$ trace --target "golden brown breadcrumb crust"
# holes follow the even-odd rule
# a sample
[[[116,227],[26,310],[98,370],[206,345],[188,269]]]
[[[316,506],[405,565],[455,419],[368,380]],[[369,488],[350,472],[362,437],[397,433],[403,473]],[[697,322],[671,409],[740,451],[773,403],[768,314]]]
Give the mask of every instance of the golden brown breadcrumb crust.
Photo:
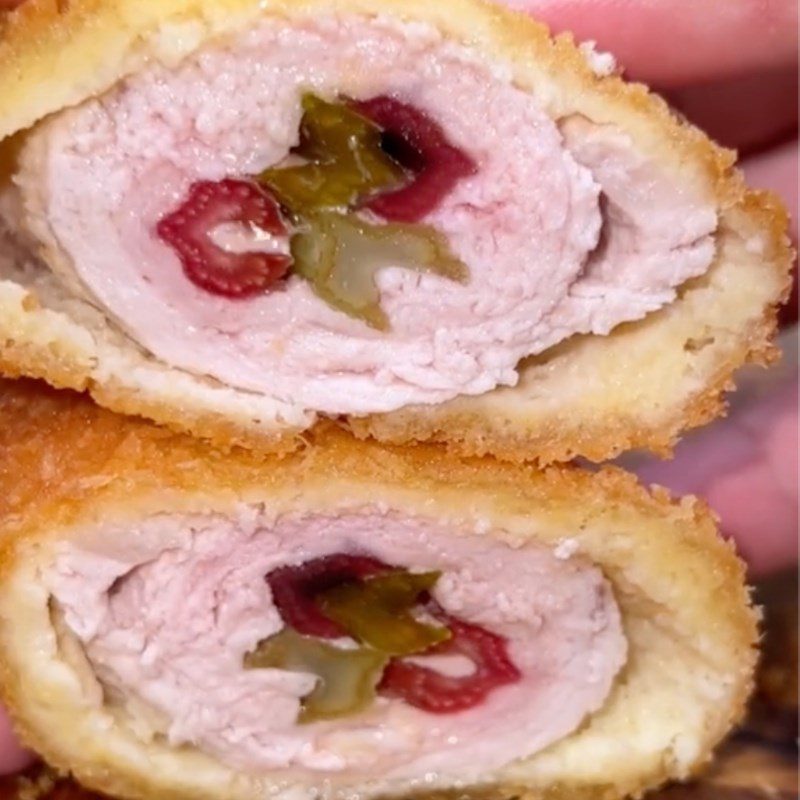
[[[269,783],[229,782],[224,790],[203,788],[198,764],[181,770],[182,750],[166,769],[157,750],[146,750],[140,769],[103,748],[115,731],[81,740],[80,705],[58,716],[59,705],[78,702],[72,692],[39,685],[50,675],[43,662],[34,666],[23,642],[31,635],[44,660],[49,640],[36,631],[26,605],[34,576],[48,544],[108,518],[135,519],[154,513],[202,508],[223,511],[241,502],[264,502],[271,508],[311,509],[318,512],[360,503],[383,503],[394,509],[446,519],[483,519],[524,542],[534,534],[541,543],[555,547],[567,533],[583,557],[600,565],[615,590],[629,644],[629,662],[605,706],[572,735],[539,754],[503,769],[490,783],[465,790],[420,792],[421,797],[473,800],[615,798],[638,794],[669,779],[686,779],[706,762],[718,742],[742,716],[752,685],[757,631],[742,566],[730,545],[719,538],[713,516],[700,501],[672,501],[664,490],[645,491],[630,475],[611,467],[594,474],[568,467],[536,468],[484,459],[458,459],[431,445],[402,448],[355,440],[332,425],[317,430],[297,453],[281,459],[238,449],[225,456],[192,439],[142,421],[116,416],[69,392],[54,392],[21,380],[0,385],[0,665],[0,690],[25,741],[56,767],[71,772],[88,787],[122,797],[165,800],[257,800],[270,791]],[[363,797],[381,796],[374,788]]]
[[[73,0],[64,8],[53,0],[31,0],[9,17],[0,47],[0,136],[18,131],[46,115],[104,90],[151,59],[176,60],[211,38],[239,29],[259,13],[291,17],[318,12],[380,14],[429,22],[453,38],[510,65],[518,84],[540,94],[555,118],[579,112],[599,123],[618,124],[632,135],[634,142],[690,184],[701,183],[716,201],[720,214],[719,255],[707,281],[693,281],[669,307],[638,323],[620,326],[609,337],[579,336],[522,364],[520,385],[435,406],[418,406],[364,418],[346,417],[340,420],[357,435],[395,443],[428,440],[443,442],[462,454],[491,453],[512,460],[533,460],[545,464],[580,456],[599,461],[631,448],[647,448],[666,455],[682,430],[705,423],[724,412],[724,391],[733,388],[733,373],[746,362],[767,363],[773,358],[776,308],[788,291],[792,253],[787,239],[785,211],[775,196],[748,191],[734,165],[734,154],[715,145],[698,130],[677,118],[663,101],[641,85],[626,83],[616,76],[597,76],[569,36],[550,37],[546,27],[528,18],[477,0],[272,0]],[[119,411],[147,416],[176,430],[190,432],[226,447],[236,443],[266,451],[285,450],[295,445],[297,429],[286,431],[280,422],[254,421],[206,398],[188,398],[179,405],[157,386],[95,376],[98,355],[90,350],[76,357],[73,332],[53,328],[52,337],[30,337],[28,322],[41,332],[51,324],[31,304],[28,321],[0,297],[0,371],[45,379],[53,385],[88,390],[100,403]],[[660,346],[651,343],[662,327]],[[754,238],[761,243],[742,250]]]
[[[240,445],[277,455],[290,452],[300,445],[302,431],[294,430],[260,432],[256,434],[250,426],[239,424],[224,414],[215,411],[180,408],[162,403],[147,394],[121,385],[96,383],[88,373],[81,374],[70,369],[71,362],[67,365],[55,348],[46,350],[42,360],[42,353],[24,343],[16,343],[0,352],[0,374],[10,378],[40,378],[55,388],[89,392],[96,402],[117,413],[146,418],[179,432],[186,433],[208,440],[224,451]],[[32,357],[28,356],[32,352],[37,354]]]

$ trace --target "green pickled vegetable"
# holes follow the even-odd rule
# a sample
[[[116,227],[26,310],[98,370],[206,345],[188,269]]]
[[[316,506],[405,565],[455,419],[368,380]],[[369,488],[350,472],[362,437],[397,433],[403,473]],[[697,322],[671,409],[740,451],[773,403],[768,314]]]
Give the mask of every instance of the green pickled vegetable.
[[[304,112],[300,130],[300,144],[293,152],[307,162],[296,166],[270,168],[260,174],[258,180],[270,188],[286,208],[296,216],[303,217],[309,213],[323,209],[337,209],[344,212],[363,198],[377,192],[396,189],[407,183],[408,177],[403,168],[381,149],[381,129],[343,104],[327,102],[313,95],[305,95],[302,102]]]
[[[316,294],[331,306],[380,330],[388,329],[388,320],[380,305],[380,295],[375,281],[376,273],[387,267],[397,267],[435,274],[463,283],[468,279],[467,268],[451,252],[444,236],[428,226],[398,223],[373,225],[354,216],[345,216],[334,213],[322,213],[307,218],[301,230],[292,238],[291,247],[295,272],[309,281]]]
[[[332,307],[383,331],[388,329],[388,319],[380,307],[380,296],[374,277],[379,270],[392,266],[436,274],[460,282],[468,280],[468,269],[450,251],[446,238],[429,226],[416,224],[370,224],[352,211],[359,202],[372,195],[397,189],[407,184],[410,177],[381,147],[381,129],[343,103],[326,101],[308,93],[302,99],[303,111],[299,144],[293,153],[305,161],[301,164],[270,168],[259,175],[258,180],[272,192],[292,216],[295,228],[291,243],[294,272],[309,281],[316,294]]]
[[[259,643],[256,649],[244,657],[245,669],[269,668],[308,673],[318,676],[319,680],[313,691],[304,698],[298,722],[307,723],[354,714],[369,707],[376,697],[376,689],[388,660],[387,654],[367,648],[349,649],[337,648],[318,639],[303,636],[290,628],[286,628],[277,634]]]
[[[423,623],[416,619],[412,613],[422,594],[431,590],[440,576],[440,572],[414,573],[399,571],[373,577],[361,582],[342,584],[318,595],[316,599],[323,613],[343,627],[353,638],[383,653],[395,656],[405,656],[423,652],[433,646],[449,639],[452,635],[447,628]]]

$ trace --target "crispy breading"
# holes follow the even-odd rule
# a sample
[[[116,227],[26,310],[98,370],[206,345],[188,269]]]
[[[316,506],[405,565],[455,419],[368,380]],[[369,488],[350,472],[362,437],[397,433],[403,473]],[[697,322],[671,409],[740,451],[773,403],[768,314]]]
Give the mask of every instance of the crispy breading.
[[[487,776],[487,784],[457,791],[431,785],[424,796],[505,799],[617,798],[691,775],[706,762],[716,744],[742,716],[756,661],[757,620],[746,588],[744,568],[730,545],[718,536],[714,518],[703,503],[691,498],[674,501],[662,490],[645,491],[629,474],[608,467],[594,474],[569,467],[536,468],[484,458],[459,459],[432,444],[405,448],[355,440],[331,424],[317,430],[297,453],[281,458],[238,449],[224,456],[198,441],[138,420],[116,416],[71,393],[48,392],[24,381],[3,385],[0,402],[0,612],[1,691],[25,741],[89,787],[123,797],[165,800],[256,800],[276,789],[267,778],[238,775],[192,748],[173,749],[163,742],[138,740],[87,688],[94,679],[85,659],[68,658],[48,610],[48,596],[41,583],[41,570],[51,563],[59,543],[89,533],[99,521],[139,519],[154,513],[231,512],[242,503],[263,504],[274,513],[313,511],[323,513],[375,504],[453,524],[453,531],[477,522],[523,544],[531,539],[553,548],[568,539],[581,556],[600,566],[614,589],[629,646],[629,659],[603,708],[571,735],[542,752]],[[357,788],[364,798],[388,794],[378,784]]]
[[[459,452],[549,463],[581,455],[599,461],[632,447],[667,453],[681,432],[724,413],[724,392],[732,387],[733,373],[746,362],[768,363],[774,356],[776,306],[787,294],[792,254],[786,234],[786,213],[775,196],[749,191],[733,165],[735,157],[673,114],[664,102],[643,86],[596,74],[568,35],[551,39],[545,27],[524,16],[475,0],[261,0],[70,0],[31,0],[8,17],[0,47],[0,136],[16,133],[48,114],[102,92],[152,59],[172,64],[214,38],[240,30],[260,15],[294,18],[317,13],[385,14],[429,23],[508,68],[519,87],[536,92],[554,119],[578,112],[597,122],[618,125],[630,134],[635,145],[689,186],[699,186],[716,200],[719,211],[718,256],[708,275],[683,287],[678,300],[640,322],[621,326],[607,336],[578,336],[522,364],[520,385],[433,406],[418,406],[375,416],[340,420],[357,434],[396,443],[418,440],[444,441]],[[239,443],[267,452],[295,447],[297,432],[314,424],[313,413],[285,419],[253,395],[166,366],[114,331],[112,321],[102,320],[103,331],[35,299],[36,288],[22,288],[13,280],[0,281],[0,371],[45,379],[53,385],[87,390],[102,404],[122,412],[147,416],[178,431],[187,431],[226,447]],[[64,257],[50,251],[53,263]]]

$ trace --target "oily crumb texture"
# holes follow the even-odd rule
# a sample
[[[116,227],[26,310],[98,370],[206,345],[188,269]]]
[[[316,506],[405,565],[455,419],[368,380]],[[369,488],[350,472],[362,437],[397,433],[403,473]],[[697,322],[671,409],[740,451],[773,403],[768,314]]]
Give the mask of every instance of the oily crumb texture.
[[[172,64],[214,38],[243,29],[262,13],[291,20],[315,13],[381,15],[426,22],[509,68],[517,84],[538,93],[554,118],[576,113],[625,128],[636,144],[688,181],[702,180],[716,198],[721,220],[716,261],[707,275],[684,286],[677,301],[640,322],[623,325],[607,336],[578,336],[522,364],[519,385],[434,406],[411,407],[387,414],[341,420],[355,435],[395,443],[429,440],[446,443],[456,452],[549,463],[581,456],[598,461],[635,447],[667,454],[683,430],[706,423],[725,412],[724,393],[733,388],[733,373],[746,362],[767,363],[775,357],[776,309],[788,293],[791,258],[785,211],[775,196],[747,190],[732,153],[716,146],[698,130],[675,117],[664,102],[643,86],[596,74],[568,35],[551,39],[544,25],[479,0],[431,3],[420,0],[174,0],[73,0],[65,10],[53,0],[31,0],[8,17],[0,46],[0,136],[15,133],[50,113],[99,93],[153,59]],[[0,368],[5,374],[43,378],[53,385],[88,390],[97,401],[117,411],[146,416],[177,431],[190,432],[223,447],[242,445],[262,451],[286,451],[297,445],[297,433],[314,425],[313,413],[288,422],[271,412],[251,413],[258,397],[222,385],[209,393],[202,378],[168,368],[124,339],[101,347],[98,331],[37,304],[35,290],[26,290],[23,304],[14,281],[0,281]],[[180,388],[167,388],[170,375],[181,377]],[[120,369],[117,362],[130,362],[136,369]]]
[[[713,517],[700,500],[672,500],[663,489],[645,490],[630,475],[610,467],[595,474],[564,466],[541,470],[485,458],[458,459],[432,444],[406,448],[355,440],[333,425],[319,427],[297,452],[285,457],[265,457],[241,448],[224,455],[195,440],[145,422],[115,415],[70,392],[55,392],[28,381],[0,384],[0,462],[11,467],[0,471],[0,689],[24,740],[53,764],[95,790],[130,799],[252,800],[290,788],[294,797],[405,797],[554,800],[589,797],[613,799],[638,794],[665,781],[690,777],[708,761],[716,744],[740,720],[751,688],[756,657],[757,617],[751,605],[743,568],[730,545],[719,537]],[[158,740],[145,741],[135,736],[92,695],[93,676],[87,664],[68,659],[62,641],[55,636],[46,593],[39,584],[39,571],[52,561],[59,542],[89,534],[99,520],[139,519],[154,513],[234,512],[239,503],[262,503],[276,513],[323,513],[377,503],[394,510],[464,524],[504,531],[522,546],[530,539],[554,548],[564,543],[601,568],[613,586],[629,645],[629,659],[604,707],[573,734],[545,750],[486,776],[485,784],[460,790],[436,781],[425,789],[377,783],[320,788],[305,784],[279,784],[264,776],[243,776],[189,748],[173,750]]]

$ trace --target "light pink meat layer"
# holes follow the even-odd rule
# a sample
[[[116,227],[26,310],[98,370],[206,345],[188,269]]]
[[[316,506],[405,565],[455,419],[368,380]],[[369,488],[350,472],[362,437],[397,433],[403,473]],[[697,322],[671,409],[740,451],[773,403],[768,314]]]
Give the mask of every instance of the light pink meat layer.
[[[123,691],[136,718],[148,717],[175,745],[191,743],[233,766],[250,771],[305,769],[324,773],[411,780],[433,773],[467,780],[540,749],[570,733],[604,701],[627,653],[618,608],[600,571],[575,558],[561,558],[541,546],[512,546],[480,529],[459,534],[431,521],[368,509],[329,516],[269,518],[248,507],[234,521],[220,516],[159,516],[133,526],[107,527],[66,548],[46,580],[64,611],[66,623],[83,642],[96,671],[115,697]],[[349,720],[297,725],[300,698],[314,687],[312,676],[275,670],[243,670],[243,654],[283,626],[263,576],[276,567],[340,551],[366,553],[400,567],[442,570],[434,595],[447,611],[508,637],[510,655],[524,676],[520,682],[495,690],[480,707],[451,715],[431,715],[396,700],[378,699],[372,709]],[[440,667],[457,670],[464,666],[456,663]]]
[[[329,414],[387,411],[412,403],[431,403],[516,383],[518,361],[581,331],[605,334],[621,321],[636,319],[674,298],[673,287],[707,269],[713,255],[714,208],[705,200],[682,193],[654,164],[637,155],[619,131],[572,124],[565,137],[534,96],[514,87],[500,66],[489,67],[466,48],[446,42],[425,26],[341,17],[287,26],[269,21],[170,70],[154,65],[105,96],[59,116],[32,139],[21,176],[34,227],[45,227],[71,259],[80,283],[145,347],[166,363]],[[478,174],[461,182],[426,221],[444,233],[472,275],[467,286],[393,267],[377,278],[392,331],[382,334],[328,307],[297,277],[284,290],[242,302],[210,296],[185,279],[176,255],[152,233],[158,219],[181,203],[192,181],[253,173],[283,160],[297,140],[301,94],[309,89],[326,97],[394,94],[429,114],[478,165]],[[600,190],[611,198],[599,255],[594,253],[601,234]]]

